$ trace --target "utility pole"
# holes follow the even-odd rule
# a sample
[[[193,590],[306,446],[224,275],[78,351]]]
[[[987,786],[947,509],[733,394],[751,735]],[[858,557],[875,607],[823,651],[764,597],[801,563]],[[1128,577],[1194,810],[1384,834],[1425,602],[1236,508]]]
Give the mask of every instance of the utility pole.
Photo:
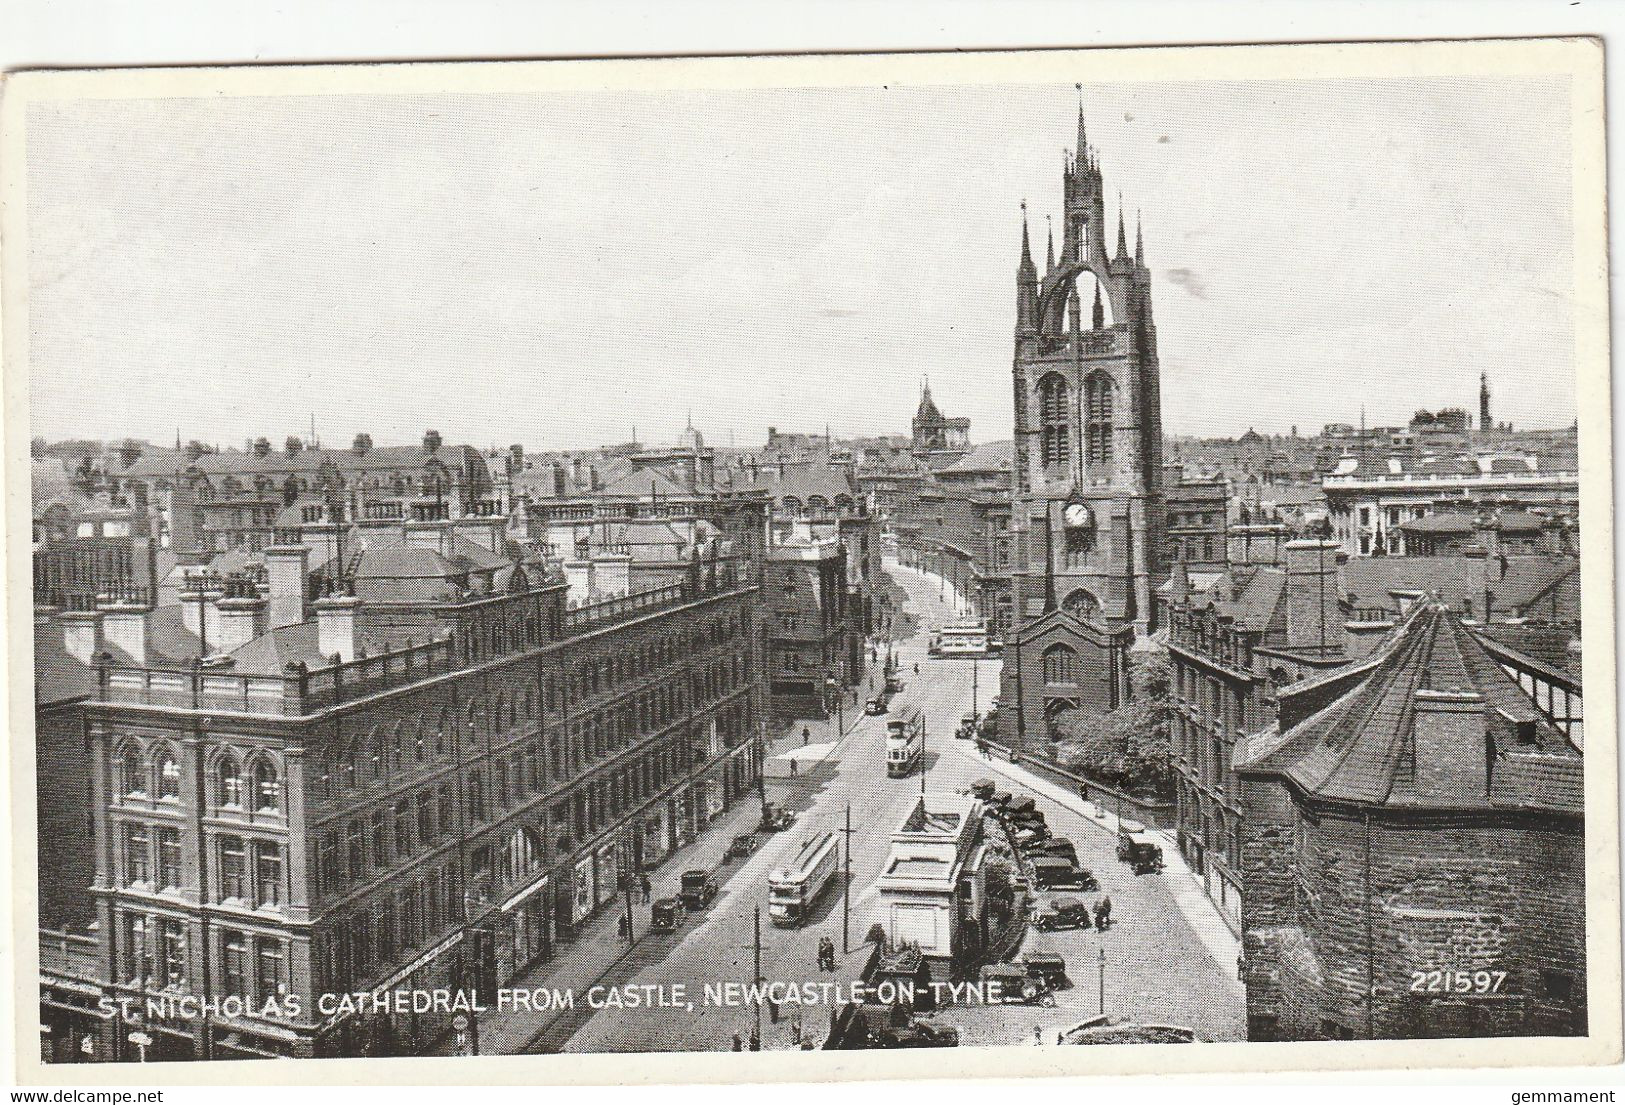
[[[633,880],[629,869],[623,875],[622,879],[625,891],[625,915],[629,945],[635,944],[634,916],[633,905]]]
[[[754,983],[757,988],[757,999],[755,1003],[755,1035],[759,1042],[761,1038],[761,987],[763,983],[761,961],[761,911],[758,905],[754,911]]]
[[[843,895],[843,955],[850,952],[849,935],[851,871],[850,872],[851,820],[851,808],[850,803],[846,805],[844,834],[845,838],[844,888]]]
[[[920,732],[920,772],[922,805],[926,791],[927,767],[925,742],[926,738],[926,721],[923,710],[919,716]]]
[[[973,655],[973,695],[972,712],[973,716],[978,713],[978,692],[979,670],[979,658]]]
[[[1098,950],[1098,972],[1099,986],[1098,990],[1099,1012],[1101,1016],[1105,1016],[1105,980],[1106,958],[1103,943]]]
[[[765,793],[765,722],[757,722],[757,744],[758,752],[756,770],[756,778],[761,810],[761,819],[764,827],[768,820],[768,805]]]

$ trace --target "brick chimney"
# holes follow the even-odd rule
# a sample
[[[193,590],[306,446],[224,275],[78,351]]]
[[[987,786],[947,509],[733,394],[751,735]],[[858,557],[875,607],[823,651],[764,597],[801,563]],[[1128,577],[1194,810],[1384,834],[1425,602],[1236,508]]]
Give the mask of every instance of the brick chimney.
[[[261,597],[250,588],[235,585],[216,604],[218,632],[212,643],[218,653],[228,653],[269,631],[268,600]]]
[[[59,613],[58,618],[62,625],[64,645],[68,653],[84,664],[90,665],[94,656],[103,650],[104,614],[99,610],[70,610]]]
[[[102,634],[105,645],[117,647],[139,665],[145,665],[148,622],[150,608],[143,603],[129,602],[116,602],[100,606],[103,615]]]
[[[1286,578],[1286,643],[1289,648],[1322,650],[1328,654],[1340,652],[1343,646],[1343,621],[1339,605],[1342,589],[1339,576],[1338,543],[1332,540],[1302,539],[1289,542],[1284,546]]]
[[[1484,795],[1487,786],[1486,725],[1483,696],[1475,691],[1422,689],[1414,691],[1412,732],[1414,753],[1414,788],[1422,799],[1450,800]]]
[[[630,577],[631,556],[626,553],[601,553],[593,558],[592,566],[598,592],[604,596],[623,597],[631,592]]]
[[[361,601],[352,596],[329,596],[318,600],[314,605],[318,626],[318,650],[325,657],[338,657],[342,663],[354,660],[356,655],[356,613]]]
[[[273,629],[296,624],[306,620],[305,604],[309,589],[309,563],[310,549],[303,545],[267,547],[263,553],[269,586],[269,604],[268,613],[269,627]]]
[[[590,601],[595,591],[595,564],[591,560],[579,558],[569,558],[563,561],[563,570],[568,586],[567,599],[578,604]]]

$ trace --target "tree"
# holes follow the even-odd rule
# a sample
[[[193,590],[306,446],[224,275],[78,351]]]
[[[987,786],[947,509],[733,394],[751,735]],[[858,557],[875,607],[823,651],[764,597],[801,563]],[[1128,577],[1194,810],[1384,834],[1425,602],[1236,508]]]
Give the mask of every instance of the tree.
[[[1102,714],[1073,709],[1062,712],[1056,719],[1056,759],[1064,766],[1105,783],[1130,790],[1149,791],[1163,798],[1171,793],[1173,777],[1171,738],[1171,667],[1161,654],[1135,654],[1129,675],[1134,697],[1116,709]]]

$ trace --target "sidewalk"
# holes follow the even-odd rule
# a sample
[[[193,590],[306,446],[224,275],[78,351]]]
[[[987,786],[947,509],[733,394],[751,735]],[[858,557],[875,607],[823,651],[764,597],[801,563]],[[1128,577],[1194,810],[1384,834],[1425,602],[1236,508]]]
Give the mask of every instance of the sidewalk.
[[[1188,927],[1197,935],[1209,955],[1229,979],[1235,980],[1235,965],[1241,953],[1240,943],[1183,859],[1175,842],[1163,831],[1152,829],[1152,833],[1162,839],[1165,872],[1169,877],[1167,884]],[[1118,834],[1119,819],[1115,814],[1079,797],[1067,788],[1038,776],[1017,765],[995,758],[984,761],[991,770],[1083,816],[1087,821],[1115,839]],[[1239,993],[1243,988],[1238,980],[1233,985]]]
[[[575,991],[579,997],[633,955],[648,933],[652,904],[643,904],[639,895],[633,894],[633,930],[636,941],[631,945],[620,933],[620,920],[625,914],[625,896],[604,905],[598,913],[582,922],[572,940],[557,943],[554,957],[504,984],[508,989],[546,988]],[[652,884],[652,901],[675,893],[681,872],[695,867],[714,871],[722,865],[722,855],[735,835],[756,830],[760,819],[760,807],[754,794],[745,794],[704,829],[694,841],[670,854],[656,867],[647,872]],[[524,1054],[532,1041],[571,1010],[493,1010],[478,1018],[480,1054]],[[448,1034],[425,1054],[456,1055],[454,1038]]]

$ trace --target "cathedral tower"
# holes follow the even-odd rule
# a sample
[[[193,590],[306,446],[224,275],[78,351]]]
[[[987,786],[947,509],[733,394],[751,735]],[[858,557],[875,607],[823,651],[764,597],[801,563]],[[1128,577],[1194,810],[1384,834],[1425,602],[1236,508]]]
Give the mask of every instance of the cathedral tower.
[[[1051,714],[1064,706],[1112,708],[1124,685],[1125,644],[1153,629],[1155,588],[1167,573],[1158,560],[1164,522],[1159,368],[1148,271],[1138,222],[1131,254],[1121,196],[1117,200],[1115,236],[1108,238],[1106,192],[1097,153],[1090,145],[1080,104],[1076,149],[1063,157],[1063,211],[1059,256],[1040,278],[1031,259],[1024,204],[1012,370],[1015,442],[1012,521],[1015,650],[1006,647],[1008,689],[1023,703]],[[1039,686],[1065,688],[1063,696],[1034,697],[1034,675]],[[1024,717],[1024,731],[1040,731],[1035,718]]]

